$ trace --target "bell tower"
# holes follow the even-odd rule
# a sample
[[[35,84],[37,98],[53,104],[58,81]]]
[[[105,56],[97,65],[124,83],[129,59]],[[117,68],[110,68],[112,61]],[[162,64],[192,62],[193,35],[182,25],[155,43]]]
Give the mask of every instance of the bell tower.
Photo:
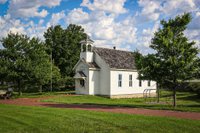
[[[84,40],[80,41],[81,45],[81,49],[80,58],[85,60],[87,62],[93,62],[93,45],[94,41],[89,38],[91,37],[87,36],[88,37]]]

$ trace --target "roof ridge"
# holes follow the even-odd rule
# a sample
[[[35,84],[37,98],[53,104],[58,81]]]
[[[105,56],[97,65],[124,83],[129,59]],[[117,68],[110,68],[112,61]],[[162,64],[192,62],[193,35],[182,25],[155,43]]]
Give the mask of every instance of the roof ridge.
[[[106,48],[102,47],[98,47],[94,46],[94,48],[105,49],[116,51],[120,51],[124,52],[135,53],[132,51],[124,50],[118,49]]]

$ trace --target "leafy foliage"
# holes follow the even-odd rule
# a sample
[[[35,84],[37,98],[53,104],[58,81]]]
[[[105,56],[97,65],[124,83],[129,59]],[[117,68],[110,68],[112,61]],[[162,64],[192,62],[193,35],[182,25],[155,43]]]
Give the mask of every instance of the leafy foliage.
[[[77,61],[78,61],[80,52],[80,47],[79,43],[82,39],[86,38],[86,33],[84,33],[84,29],[80,26],[74,25],[75,24],[71,24],[65,29],[64,29],[59,25],[57,25],[53,27],[51,27],[44,33],[45,41],[46,44],[48,49],[47,51],[50,56],[52,51],[52,57],[56,66],[58,66],[58,67],[60,70],[62,77],[70,76],[71,77],[74,75],[73,70],[72,70]]]
[[[155,54],[150,54],[146,56],[138,56],[137,66],[139,71],[140,77],[138,78],[145,79],[154,80],[158,82],[159,83],[163,83],[163,82],[171,85],[174,91],[174,106],[176,106],[176,89],[179,85],[179,83],[183,82],[183,81],[197,77],[197,74],[200,70],[199,63],[199,59],[197,55],[198,53],[198,49],[195,45],[195,42],[193,41],[190,42],[184,34],[184,30],[187,28],[187,24],[191,21],[191,15],[188,13],[181,16],[178,16],[174,19],[170,19],[167,21],[163,20],[161,21],[162,27],[154,34],[154,38],[152,39],[152,43],[150,47],[155,50]]]
[[[38,84],[40,86],[49,83],[51,76],[51,64],[50,59],[48,55],[45,50],[46,49],[44,45],[39,39],[35,38],[30,39],[29,37],[25,35],[15,34],[10,33],[7,37],[3,38],[1,41],[4,47],[5,48],[0,50],[0,63],[1,67],[0,72],[1,75],[4,75],[4,79],[0,80],[5,80],[9,82],[16,82],[18,86],[19,95],[21,92],[22,84],[26,82],[30,82]],[[59,73],[58,69],[54,66],[56,73]]]

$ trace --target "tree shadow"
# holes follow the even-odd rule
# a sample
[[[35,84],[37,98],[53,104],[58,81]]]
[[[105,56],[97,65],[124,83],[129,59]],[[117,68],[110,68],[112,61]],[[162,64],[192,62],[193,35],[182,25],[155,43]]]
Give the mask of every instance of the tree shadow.
[[[194,101],[200,103],[200,96],[198,94],[194,94],[194,95],[185,96],[183,97],[179,97],[178,100],[183,100]]]

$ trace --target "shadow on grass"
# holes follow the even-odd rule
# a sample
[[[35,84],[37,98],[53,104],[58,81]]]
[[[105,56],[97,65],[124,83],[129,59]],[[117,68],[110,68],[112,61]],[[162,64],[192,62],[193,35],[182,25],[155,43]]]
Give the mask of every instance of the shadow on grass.
[[[194,95],[183,96],[185,97],[179,97],[178,100],[186,100],[198,102],[200,103],[200,96],[196,94],[192,94]]]
[[[116,107],[114,108],[118,107],[122,107],[133,108],[140,108],[153,109],[157,109],[168,110],[172,110],[173,107],[171,105],[165,104],[167,105],[157,104],[148,104],[138,105],[122,104],[105,104],[89,103],[74,103],[72,104],[68,104],[70,105],[74,105],[89,106],[95,106],[99,107],[103,106],[104,107]]]

